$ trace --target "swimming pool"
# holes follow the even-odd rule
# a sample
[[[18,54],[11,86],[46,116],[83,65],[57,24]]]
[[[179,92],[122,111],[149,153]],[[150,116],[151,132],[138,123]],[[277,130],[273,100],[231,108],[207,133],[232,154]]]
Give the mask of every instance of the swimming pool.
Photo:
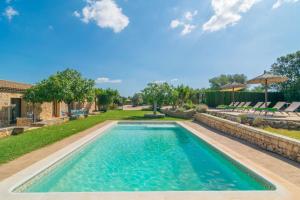
[[[119,123],[102,134],[33,178],[15,190],[17,192],[24,192],[28,193],[37,192],[87,192],[130,191],[234,191],[257,190],[275,190],[274,186],[263,178],[230,158],[207,143],[186,129],[175,123]]]

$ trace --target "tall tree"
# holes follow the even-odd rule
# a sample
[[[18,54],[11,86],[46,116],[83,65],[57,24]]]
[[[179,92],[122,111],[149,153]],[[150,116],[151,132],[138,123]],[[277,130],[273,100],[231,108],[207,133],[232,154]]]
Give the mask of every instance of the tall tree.
[[[42,85],[36,85],[26,90],[23,96],[23,99],[27,102],[32,104],[33,120],[33,122],[36,122],[36,104],[41,103],[43,103],[45,96],[42,91],[41,86]]]
[[[121,98],[119,93],[118,90],[114,90],[109,88],[107,89],[99,89],[100,92],[99,93],[97,96],[99,105],[100,108],[105,111],[108,110],[110,105],[115,104],[120,105],[122,102],[122,98]]]
[[[191,92],[191,88],[190,88],[187,86],[181,85],[176,88],[176,89],[178,93],[178,98],[180,107],[181,105],[182,107],[184,103],[186,103],[190,96]]]
[[[77,102],[83,102],[85,101],[92,102],[94,98],[95,93],[94,92],[94,88],[95,82],[92,80],[83,78],[81,74],[77,71],[72,69],[67,69],[57,73],[44,80],[39,84],[43,86],[44,100],[48,102],[65,102],[68,106],[68,113],[71,114],[71,107],[72,103]]]
[[[138,106],[143,104],[143,97],[141,93],[135,93],[132,98],[131,101],[132,101],[132,105],[134,106]]]
[[[229,83],[235,82],[240,83],[245,83],[247,81],[247,77],[243,74],[236,74],[230,75],[220,74],[222,75],[209,79],[210,87],[210,88],[214,90],[218,90],[223,86]]]
[[[148,83],[147,87],[142,91],[145,101],[151,103],[153,106],[153,111],[156,116],[157,112],[157,106],[160,106],[164,104],[164,102],[166,102],[168,101],[167,97],[169,96],[170,92],[170,86],[166,83]]]
[[[171,104],[173,109],[176,109],[179,103],[179,93],[177,89],[173,87],[172,86],[168,99],[169,99],[169,103]]]
[[[271,67],[271,71],[275,74],[282,75],[288,77],[288,81],[284,82],[285,83],[274,84],[274,87],[279,90],[284,92],[286,98],[290,101],[300,100],[300,51],[297,51],[297,52],[280,57],[277,60]]]

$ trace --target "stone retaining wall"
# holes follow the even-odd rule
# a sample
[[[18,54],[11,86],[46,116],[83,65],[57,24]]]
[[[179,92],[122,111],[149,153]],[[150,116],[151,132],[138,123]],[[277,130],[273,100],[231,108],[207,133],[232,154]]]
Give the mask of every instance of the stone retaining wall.
[[[9,136],[12,134],[13,130],[13,128],[9,127],[7,128],[0,128],[0,138],[4,137]]]
[[[32,118],[17,118],[17,122],[16,125],[19,126],[31,126],[31,125],[33,122]]]
[[[273,152],[300,163],[300,142],[294,139],[282,136],[273,134],[269,132],[256,128],[238,123],[207,114],[201,113],[197,113],[194,117],[196,121],[200,122],[218,130],[235,137],[239,138],[264,149]]]
[[[162,109],[159,111],[169,116],[174,117],[186,119],[190,119],[194,117],[193,116],[197,113],[193,110],[183,111],[176,110],[166,109]]]
[[[9,127],[5,128],[0,128],[0,138],[13,135],[17,135],[20,134],[29,129],[29,127]]]

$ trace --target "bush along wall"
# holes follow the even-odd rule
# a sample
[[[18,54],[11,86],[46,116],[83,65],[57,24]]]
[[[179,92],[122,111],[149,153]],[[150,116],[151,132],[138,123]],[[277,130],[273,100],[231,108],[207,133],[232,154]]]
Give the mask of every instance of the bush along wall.
[[[208,91],[204,93],[204,102],[210,107],[215,107],[219,105],[228,105],[231,103],[232,99],[232,92],[212,91]],[[257,102],[261,101],[263,102],[265,97],[264,93],[260,92],[235,92],[235,101],[238,102],[246,102],[250,101],[254,103]],[[275,104],[276,102],[285,100],[284,95],[283,93],[279,92],[269,92],[268,95],[268,101],[272,102],[271,106]]]

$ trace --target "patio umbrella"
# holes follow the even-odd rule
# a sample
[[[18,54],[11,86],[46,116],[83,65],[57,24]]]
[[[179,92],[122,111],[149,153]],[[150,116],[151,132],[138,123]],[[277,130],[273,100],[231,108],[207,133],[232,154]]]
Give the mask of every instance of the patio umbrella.
[[[236,82],[232,82],[234,83],[230,83],[225,85],[221,87],[222,90],[220,91],[231,91],[232,93],[232,100],[233,104],[235,102],[234,97],[235,90],[236,91],[238,91],[245,88],[247,86],[244,84],[238,83]]]
[[[279,83],[287,81],[288,79],[287,77],[273,74],[270,72],[264,71],[264,74],[263,74],[248,81],[247,80],[247,84],[263,84],[265,87],[265,105],[267,108],[268,96],[268,85],[274,83]]]

